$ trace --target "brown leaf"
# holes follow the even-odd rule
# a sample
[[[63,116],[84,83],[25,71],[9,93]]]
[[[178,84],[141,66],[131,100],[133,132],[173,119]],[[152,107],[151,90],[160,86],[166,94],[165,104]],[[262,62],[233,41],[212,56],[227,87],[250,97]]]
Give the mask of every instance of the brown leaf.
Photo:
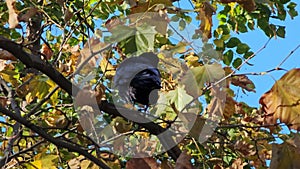
[[[251,144],[245,141],[242,141],[238,140],[234,145],[234,149],[238,151],[245,157],[247,157],[255,155],[256,152],[255,149],[254,145]]]
[[[143,158],[133,158],[127,161],[126,165],[126,169],[139,169],[137,168],[146,169],[158,169],[160,168],[159,165],[153,157],[147,157]]]
[[[66,9],[65,12],[64,17],[64,21],[67,22],[73,17],[73,12],[72,12],[68,9]]]
[[[175,169],[192,169],[192,165],[190,161],[191,160],[191,156],[187,154],[187,150],[184,150],[180,155],[176,162],[175,167]]]
[[[227,119],[231,117],[236,111],[236,106],[235,106],[237,103],[232,97],[226,96],[226,98],[224,110],[222,114],[225,119]]]
[[[17,59],[9,52],[5,50],[0,50],[0,59],[5,60],[11,60],[16,61]],[[0,70],[1,72],[1,68],[0,66]]]
[[[43,56],[44,56],[46,60],[50,60],[53,55],[53,53],[52,49],[47,46],[49,45],[43,44],[41,50],[41,54],[43,54]]]
[[[19,19],[20,23],[21,21],[28,22],[29,20],[29,19],[36,15],[38,11],[38,9],[34,7],[30,7],[26,12],[26,13],[22,15]]]
[[[15,6],[16,0],[6,0],[7,8],[8,6],[9,15],[9,19],[8,24],[9,22],[9,28],[15,28],[19,26],[18,16],[18,12]]]
[[[255,86],[253,82],[245,75],[237,75],[239,76],[235,76],[230,79],[232,84],[236,86],[242,87],[241,88],[246,90],[250,92],[255,92],[254,87],[255,89]]]
[[[105,91],[106,89],[104,85],[102,84],[100,84],[96,87],[95,92],[96,90],[95,95],[97,103],[98,104],[100,104],[102,100],[102,99],[106,97],[105,95]]]
[[[299,97],[300,89],[300,69],[292,69],[283,76],[274,84],[272,88],[261,97],[259,102],[262,106],[262,109],[264,113],[265,119],[265,124],[276,124],[277,119],[280,119],[280,121],[286,123],[289,127],[293,129],[300,130],[300,95]]]
[[[89,73],[93,70],[94,70],[98,60],[100,56],[101,58],[103,53],[98,53],[100,49],[106,46],[107,45],[99,40],[101,39],[95,38],[90,38],[88,42],[86,42],[83,48],[80,52],[81,55],[79,57],[77,61],[77,68],[81,67],[82,65],[81,73]]]
[[[174,168],[171,163],[167,160],[166,159],[162,161],[161,165],[161,169],[174,169]]]
[[[8,104],[8,98],[4,96],[0,96],[0,104],[2,107],[6,107]]]
[[[243,169],[245,165],[246,167],[247,163],[243,162],[243,160],[241,158],[239,158],[234,161],[229,169]]]
[[[272,147],[272,157],[270,167],[270,169],[298,169],[300,165],[300,156],[299,147],[296,147],[288,142],[285,142],[281,144],[273,144]]]
[[[200,28],[199,29],[203,35],[203,40],[206,41],[212,37],[211,29],[213,25],[212,20],[212,15],[215,14],[216,11],[214,7],[208,2],[204,2],[200,8],[199,13],[198,11],[198,16],[199,20],[201,20]]]

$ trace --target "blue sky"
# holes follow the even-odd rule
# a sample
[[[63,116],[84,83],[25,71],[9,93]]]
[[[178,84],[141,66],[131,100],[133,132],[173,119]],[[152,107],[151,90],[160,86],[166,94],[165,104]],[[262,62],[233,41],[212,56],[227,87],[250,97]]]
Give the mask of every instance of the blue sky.
[[[288,14],[286,21],[282,22],[272,22],[272,23],[286,26],[286,36],[283,40],[283,38],[272,39],[265,49],[252,59],[249,62],[255,65],[251,66],[245,65],[238,73],[259,72],[266,71],[274,68],[278,66],[289,54],[293,50],[300,44],[300,16],[295,17],[292,21]],[[275,71],[268,74],[261,76],[248,76],[255,83],[256,87],[256,93],[247,93],[247,95],[241,93],[238,99],[247,101],[247,103],[253,106],[259,106],[258,102],[261,95],[270,89],[274,84],[274,79],[278,80],[286,71]],[[258,50],[266,43],[268,39],[265,35],[262,30],[256,29],[258,30],[253,31],[243,34],[237,35],[243,42],[247,43],[251,47],[254,52]],[[288,70],[300,67],[300,49],[298,49],[287,59],[281,67]],[[296,10],[300,12],[300,6],[297,6]]]
[[[269,70],[274,68],[278,66],[284,59],[296,46],[300,44],[300,16],[297,16],[292,20],[288,14],[286,20],[282,22],[274,19],[270,19],[270,23],[277,25],[286,26],[286,38],[273,38],[269,43],[265,49],[248,62],[254,65],[250,66],[246,64],[237,72],[238,74],[254,72],[261,72]],[[245,94],[240,90],[236,98],[238,101],[242,101],[246,102],[249,106],[259,107],[259,98],[273,86],[276,80],[280,79],[280,78],[286,71],[275,71],[268,74],[259,76],[254,76],[252,75],[248,77],[255,83],[256,87],[256,93],[250,92],[246,92]],[[252,51],[255,52],[259,50],[267,42],[269,38],[265,35],[263,31],[256,27],[254,31],[249,30],[249,32],[239,34],[232,32],[231,36],[237,37],[244,43],[246,43],[250,46]],[[293,53],[293,55],[280,67],[290,70],[290,69],[300,67],[300,48]],[[192,9],[191,4],[187,1],[181,1],[178,3],[173,3],[177,6],[184,9]],[[218,25],[217,15],[213,15],[213,26],[215,29]],[[300,15],[300,7],[299,3],[296,9]],[[199,25],[199,21],[193,21],[192,24]],[[219,7],[218,11],[224,8],[223,7]],[[298,1],[293,0],[294,3]]]

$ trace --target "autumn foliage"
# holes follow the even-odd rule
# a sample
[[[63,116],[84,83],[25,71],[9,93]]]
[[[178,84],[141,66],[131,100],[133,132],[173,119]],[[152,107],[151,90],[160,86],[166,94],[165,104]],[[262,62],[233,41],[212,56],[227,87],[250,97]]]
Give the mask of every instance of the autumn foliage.
[[[257,65],[251,60],[267,47],[269,42],[277,38],[285,38],[286,33],[284,21],[294,19],[298,14],[296,1],[286,0],[257,1],[253,0],[213,0],[209,1],[183,0],[132,0],[98,1],[92,0],[82,1],[76,0],[72,1],[52,0],[47,1],[8,0],[0,2],[0,168],[74,168],[183,169],[207,168],[218,169],[266,168],[277,169],[292,169],[300,165],[300,68],[284,68],[282,65],[300,46],[290,52],[279,66],[262,72],[239,72],[244,67]],[[154,52],[159,59],[158,68],[161,75],[161,87],[157,103],[146,109],[142,105],[124,101],[113,84],[116,72],[120,64],[128,58],[137,56],[147,52]],[[242,101],[238,97],[256,92],[256,87],[262,84],[253,81],[251,76],[259,77],[279,71],[285,71],[281,79],[274,79],[274,85],[261,96],[257,107],[250,106],[246,99]],[[240,39],[240,34],[246,34],[254,30],[264,32],[266,39],[265,45],[258,49],[252,49],[248,42]]]

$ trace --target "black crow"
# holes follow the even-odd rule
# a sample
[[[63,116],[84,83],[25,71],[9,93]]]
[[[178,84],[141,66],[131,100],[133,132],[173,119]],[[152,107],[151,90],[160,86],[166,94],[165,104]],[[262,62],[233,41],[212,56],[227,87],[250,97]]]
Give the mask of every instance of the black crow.
[[[116,74],[114,78],[114,86],[118,89],[120,97],[126,101],[130,101],[134,103],[139,103],[147,106],[147,107],[151,104],[156,104],[158,97],[158,91],[161,87],[161,76],[159,71],[157,67],[159,59],[155,54],[151,52],[146,52],[148,53],[144,53],[137,57],[132,57],[124,60],[117,69]]]

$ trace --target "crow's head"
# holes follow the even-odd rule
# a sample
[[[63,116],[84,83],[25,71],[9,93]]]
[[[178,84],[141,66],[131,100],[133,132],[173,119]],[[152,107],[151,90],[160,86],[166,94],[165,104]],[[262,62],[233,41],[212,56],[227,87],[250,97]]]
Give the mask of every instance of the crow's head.
[[[157,100],[158,96],[158,89],[160,89],[161,79],[160,81],[161,76],[159,71],[157,67],[159,61],[158,56],[151,52],[146,52],[148,53],[144,53],[137,57],[132,57],[125,60],[121,63],[117,70],[116,74],[114,78],[114,86],[118,89],[120,97],[127,101],[136,102],[140,103],[144,105],[154,104]]]

